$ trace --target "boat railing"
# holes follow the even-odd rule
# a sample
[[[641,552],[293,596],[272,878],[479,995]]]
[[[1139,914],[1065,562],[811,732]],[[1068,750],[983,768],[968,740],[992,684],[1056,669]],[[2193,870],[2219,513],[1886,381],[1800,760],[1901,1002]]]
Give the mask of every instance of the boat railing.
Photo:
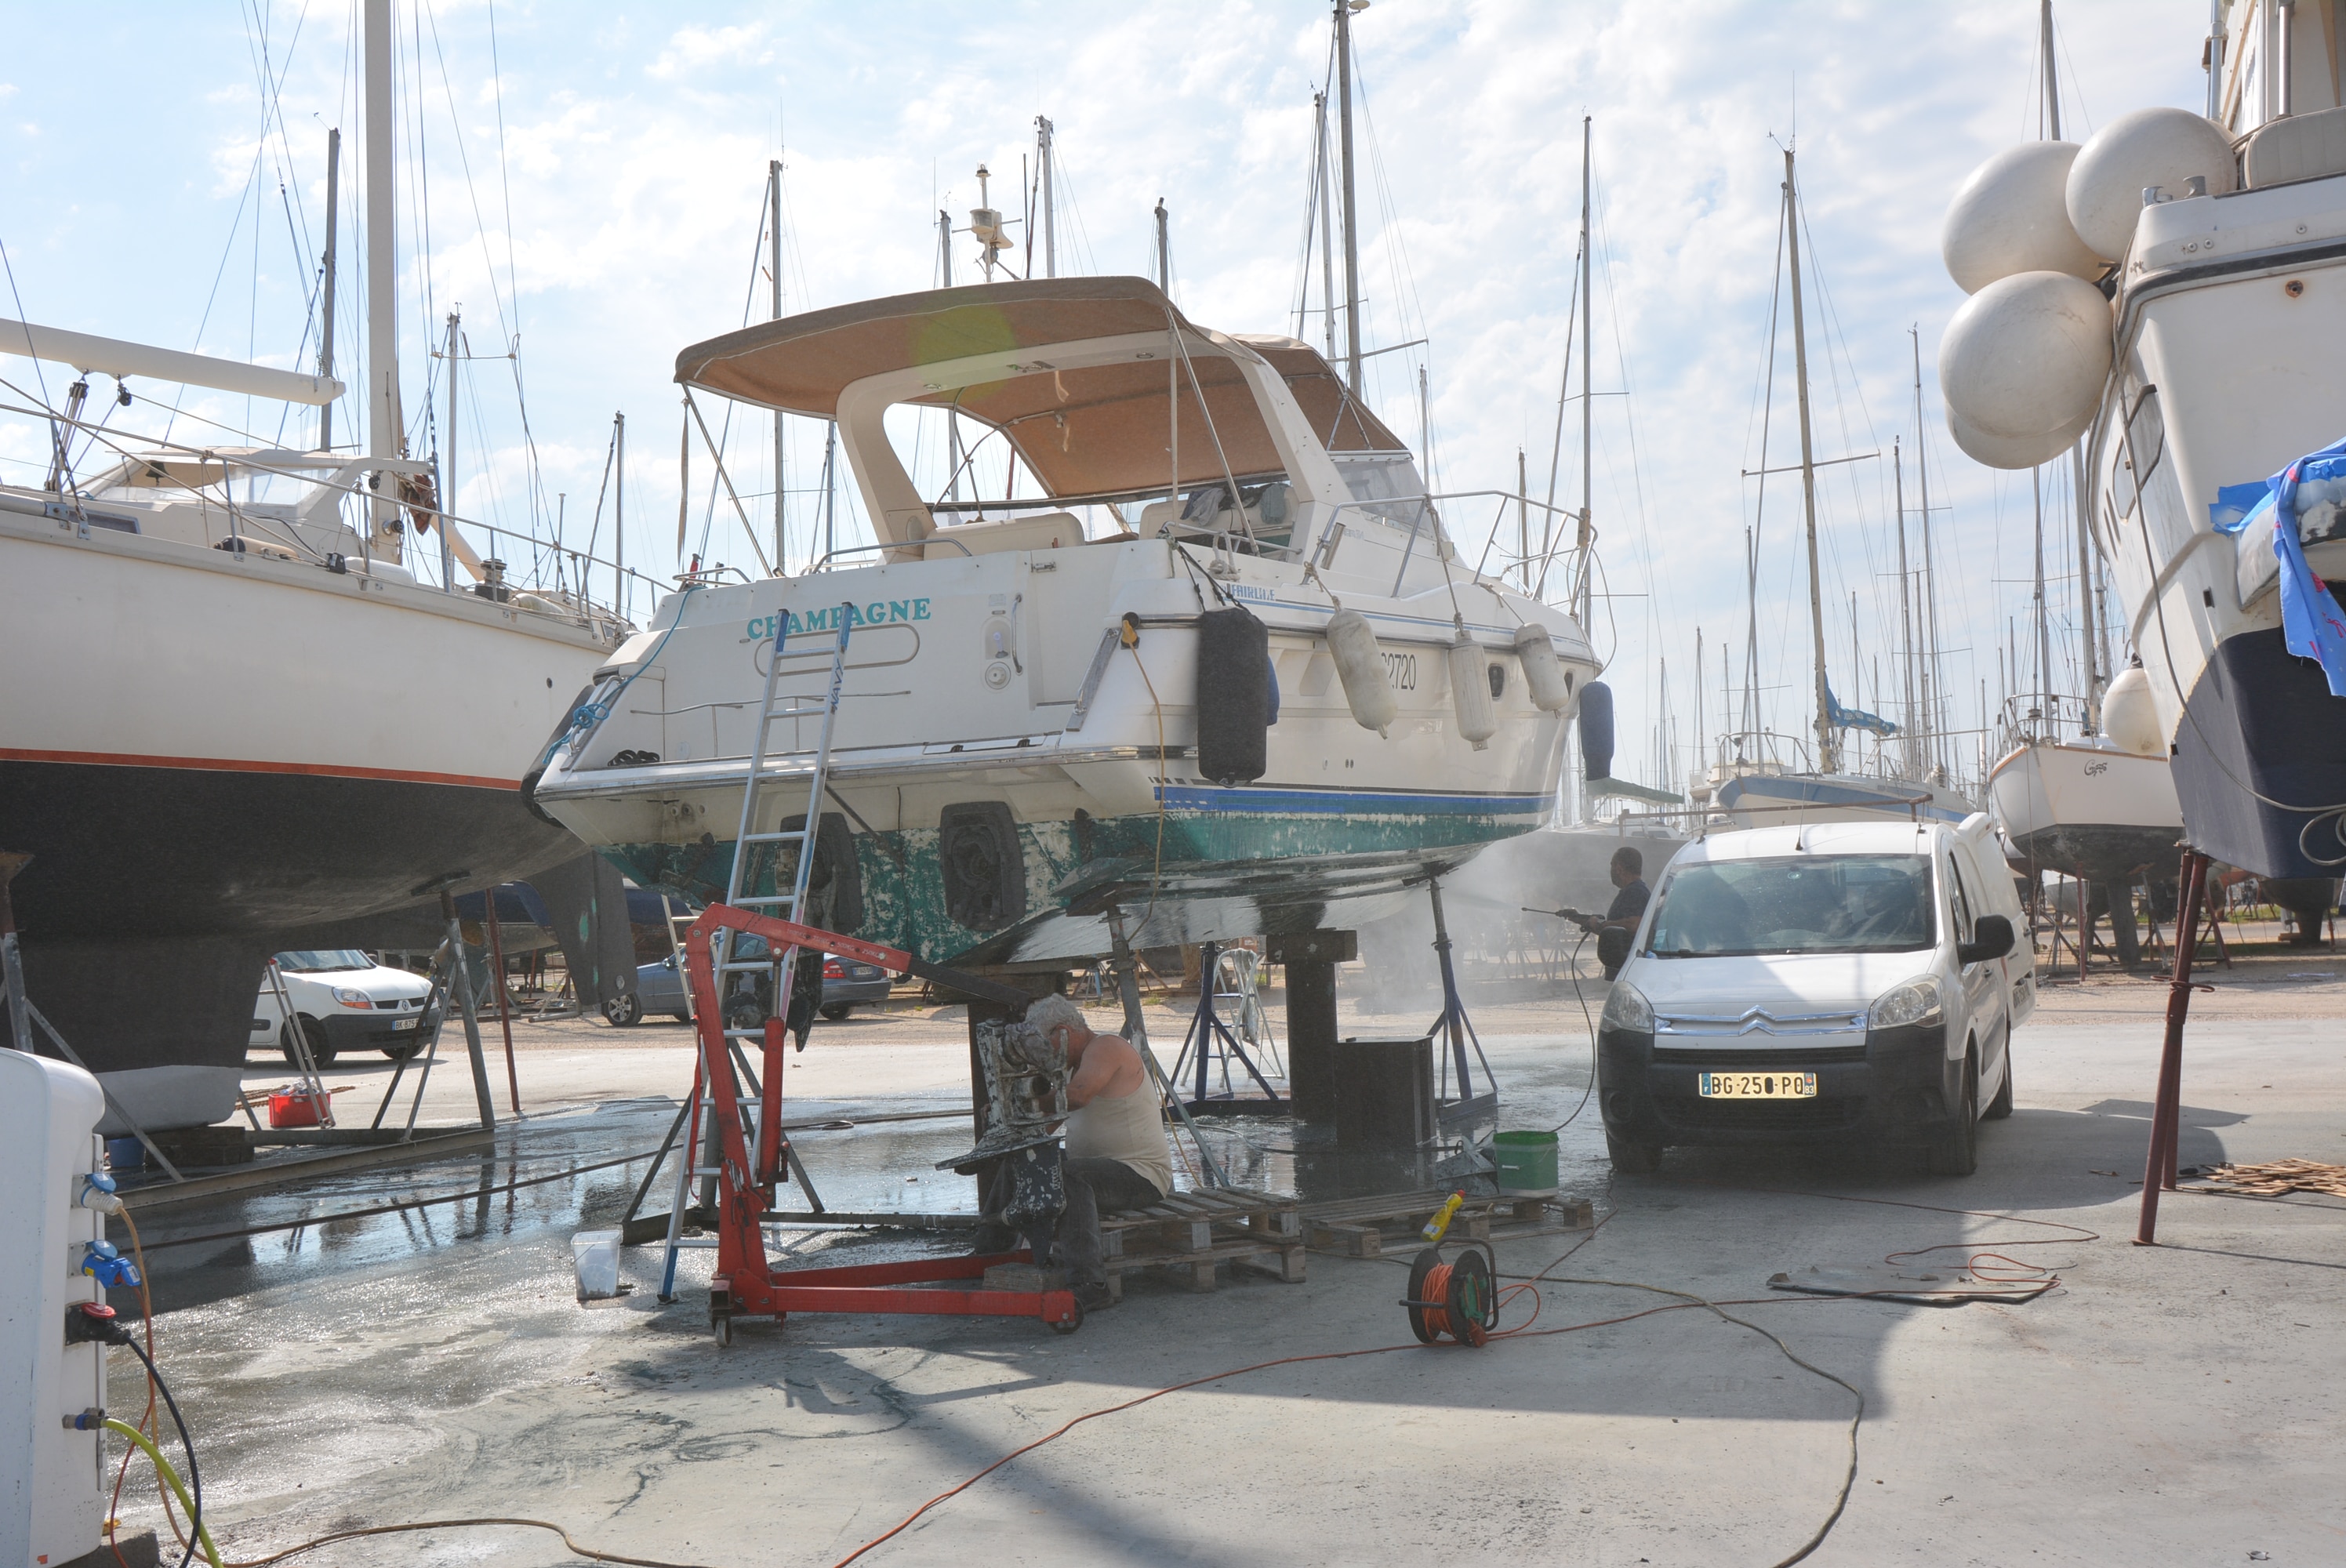
[[[2080,738],[2093,734],[2094,708],[2086,699],[2066,693],[2022,692],[2006,697],[2000,708],[1998,725],[2000,741],[2007,746],[2033,741]]]
[[[260,451],[194,445],[114,430],[46,409],[0,402],[0,413],[16,413],[81,432],[128,463],[164,454],[221,466],[218,503],[230,520],[230,535],[276,546],[324,569],[371,574],[374,563],[366,530],[352,530],[361,544],[361,556],[337,565],[333,555],[301,535],[298,524],[241,505],[236,499],[233,478],[241,473],[292,480],[335,494],[334,519],[343,500],[378,501],[382,494],[356,477],[346,480],[317,470],[348,471],[369,461],[357,453]],[[538,575],[517,583],[509,579],[484,583],[504,603],[551,592],[556,600],[539,599],[548,609],[520,604],[523,611],[571,620],[606,636],[629,626],[623,613],[596,602],[585,588],[588,569],[610,570],[616,582],[637,583],[657,596],[670,586],[617,563],[521,530],[464,515],[403,495],[393,504],[420,521],[428,518],[439,525],[460,524],[487,535],[492,562],[505,553],[500,540],[525,545],[538,573],[551,560],[555,581]],[[212,485],[171,479],[171,484],[199,503],[213,504]],[[57,494],[57,503],[74,513],[91,498],[85,489],[67,488]],[[429,465],[403,458],[385,464],[402,473],[429,473]],[[454,582],[435,585],[451,594],[462,591]]]

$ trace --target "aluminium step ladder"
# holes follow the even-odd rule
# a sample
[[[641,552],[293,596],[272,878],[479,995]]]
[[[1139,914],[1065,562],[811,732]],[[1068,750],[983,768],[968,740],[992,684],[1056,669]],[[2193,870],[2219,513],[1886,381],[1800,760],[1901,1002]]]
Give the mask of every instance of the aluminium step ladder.
[[[731,906],[801,924],[816,850],[854,612],[844,603],[838,608],[827,690],[821,699],[778,694],[789,618],[779,616],[751,750],[725,901]],[[763,958],[737,958],[729,932],[720,928],[712,939],[716,988],[721,1011],[733,976],[769,971],[772,1005],[762,1025],[739,1028],[721,1016],[715,1030],[696,1030],[696,1070],[668,1221],[659,1300],[673,1299],[678,1253],[687,1247],[716,1247],[715,1237],[686,1238],[682,1233],[692,1182],[701,1181],[705,1204],[713,1205],[722,1145],[713,1081],[719,1072],[729,1074],[746,1147],[757,1152],[754,1179],[760,1186],[777,1180],[783,1162],[805,1188],[811,1210],[824,1207],[788,1138],[767,1125],[780,1109],[780,1056],[769,1051],[770,1085],[761,1086],[740,1043],[751,1039],[770,1044],[787,1026],[798,970],[799,949],[769,947]],[[820,719],[803,814],[797,829],[760,829],[761,808],[770,790],[785,787],[786,780],[766,777],[777,723]],[[761,845],[774,845],[775,893],[754,892],[764,859]],[[782,845],[797,846],[790,891],[780,891]],[[723,1057],[711,1061],[711,1039],[723,1040]]]

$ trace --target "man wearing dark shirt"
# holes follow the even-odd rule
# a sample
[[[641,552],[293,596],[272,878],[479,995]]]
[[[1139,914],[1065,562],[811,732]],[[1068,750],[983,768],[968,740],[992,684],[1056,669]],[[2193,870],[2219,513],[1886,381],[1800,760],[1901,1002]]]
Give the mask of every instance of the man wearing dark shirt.
[[[1598,959],[1606,981],[1614,980],[1628,957],[1635,931],[1650,900],[1650,890],[1642,878],[1642,855],[1636,848],[1625,846],[1614,852],[1609,868],[1609,879],[1617,891],[1603,921],[1584,921],[1584,928],[1597,935]]]

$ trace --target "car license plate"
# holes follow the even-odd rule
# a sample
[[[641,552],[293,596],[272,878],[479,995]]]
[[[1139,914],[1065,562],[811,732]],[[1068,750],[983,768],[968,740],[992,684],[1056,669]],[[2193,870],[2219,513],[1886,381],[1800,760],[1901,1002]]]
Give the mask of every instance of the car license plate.
[[[416,1029],[421,1021],[420,1016],[395,1020],[393,1024],[394,1031]]]
[[[1815,1073],[1773,1073],[1730,1072],[1698,1074],[1698,1094],[1704,1097],[1748,1099],[1780,1099],[1816,1097],[1818,1091]]]

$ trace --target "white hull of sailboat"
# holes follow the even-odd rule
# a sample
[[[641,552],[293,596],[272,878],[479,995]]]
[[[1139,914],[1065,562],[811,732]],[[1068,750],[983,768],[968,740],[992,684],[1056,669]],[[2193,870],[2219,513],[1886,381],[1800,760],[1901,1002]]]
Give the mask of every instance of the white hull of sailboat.
[[[2184,822],[2167,759],[2139,756],[2112,748],[2049,741],[2025,742],[1995,765],[1989,780],[1990,806],[2013,850],[2025,862],[2098,881],[2128,874],[2146,866],[2163,872],[2173,860]]]

